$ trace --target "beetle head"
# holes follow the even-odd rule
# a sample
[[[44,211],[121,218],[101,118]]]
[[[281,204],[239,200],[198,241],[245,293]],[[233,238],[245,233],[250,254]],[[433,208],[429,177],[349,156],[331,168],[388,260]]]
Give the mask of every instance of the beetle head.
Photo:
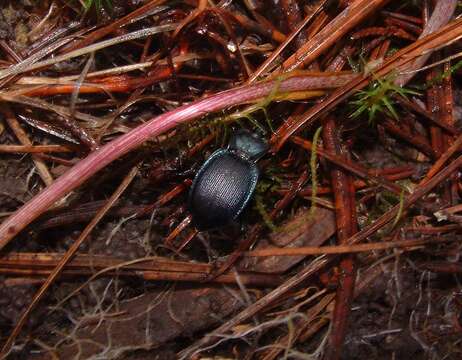
[[[240,130],[233,135],[230,141],[229,145],[229,149],[238,152],[242,156],[251,160],[256,161],[262,157],[267,151],[269,147],[267,143],[263,139],[257,135],[245,130]]]

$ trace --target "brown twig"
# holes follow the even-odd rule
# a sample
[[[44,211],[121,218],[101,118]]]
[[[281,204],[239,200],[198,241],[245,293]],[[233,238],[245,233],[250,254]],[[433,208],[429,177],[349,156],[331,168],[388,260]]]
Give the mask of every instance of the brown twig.
[[[422,246],[451,242],[459,242],[461,239],[453,239],[441,237],[431,237],[433,238],[419,239],[395,240],[382,242],[351,245],[338,245],[332,246],[310,247],[288,248],[269,248],[258,250],[247,251],[243,256],[250,257],[283,256],[316,255],[339,254],[344,254],[365,252],[374,251],[383,251],[397,248],[409,251],[421,249]]]
[[[356,274],[356,267],[352,255],[342,259],[339,264],[339,275],[337,291],[329,338],[329,345],[326,350],[325,358],[331,360],[335,360],[340,358],[341,350],[346,333],[351,304],[353,299]],[[355,193],[351,176],[341,168],[336,167],[332,167],[330,174],[331,182],[334,195],[337,231],[337,241],[342,246],[350,236],[357,232],[357,223],[355,197]],[[346,157],[344,146],[341,141],[334,118],[330,117],[325,122],[323,129],[323,138],[326,149],[331,152]]]
[[[167,281],[172,280],[201,282],[212,270],[212,265],[204,263],[175,261],[167,258],[158,257],[144,258],[128,261],[112,257],[81,254],[78,254],[66,264],[62,272],[62,276],[85,275],[95,275],[96,270],[99,276],[105,275],[110,276],[116,275],[123,276],[140,277],[147,280],[158,280]],[[26,270],[29,276],[48,276],[61,260],[64,255],[60,253],[11,253],[0,257],[0,273],[10,275],[23,275]],[[243,284],[263,286],[276,286],[281,282],[281,278],[276,275],[240,271],[239,276]],[[228,273],[214,279],[217,283],[236,284],[236,277],[232,274]],[[37,279],[42,283],[46,280]]]
[[[70,146],[60,145],[0,145],[0,153],[63,153],[76,151],[76,149]]]

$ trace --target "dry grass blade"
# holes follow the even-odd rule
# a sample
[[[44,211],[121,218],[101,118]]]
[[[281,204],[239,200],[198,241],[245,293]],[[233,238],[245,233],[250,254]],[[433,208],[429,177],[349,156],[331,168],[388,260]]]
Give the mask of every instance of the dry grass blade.
[[[276,50],[272,52],[271,56],[251,75],[247,81],[247,83],[251,83],[258,79],[262,74],[263,76],[265,72],[271,65],[286,47],[293,41],[302,30],[325,5],[327,0],[323,0],[318,3],[298,26],[296,30],[281,43]]]
[[[127,261],[112,257],[82,254],[78,254],[65,265],[62,274],[72,276],[77,275],[90,276],[86,282],[75,290],[60,302],[59,306],[77,293],[94,279],[103,276],[121,276],[140,277],[146,280],[169,281],[187,281],[202,282],[213,269],[212,265],[205,263],[194,263],[171,260],[167,258],[155,257],[148,257]],[[19,275],[28,273],[32,276],[43,275],[48,276],[62,259],[63,253],[21,253],[8,254],[0,258],[0,274]],[[271,286],[280,285],[282,278],[277,275],[240,271],[239,276],[244,285],[265,286]],[[232,274],[225,274],[214,280],[219,283],[236,284],[236,277]],[[46,280],[34,279],[39,283]]]
[[[19,122],[11,110],[7,105],[3,105],[2,111],[4,114],[7,122],[17,137],[24,146],[31,147],[32,143],[29,138],[27,134],[21,126]],[[32,154],[32,158],[35,165],[39,174],[46,186],[50,186],[53,182],[53,178],[48,168],[43,160]]]
[[[244,256],[253,257],[280,256],[318,255],[337,254],[343,254],[373,251],[383,250],[381,251],[397,248],[404,248],[406,251],[415,250],[425,245],[439,244],[443,242],[460,241],[459,239],[433,238],[428,239],[402,240],[389,241],[381,243],[372,243],[353,245],[339,245],[333,246],[311,247],[289,248],[270,248],[259,250],[248,251]],[[413,248],[411,249],[405,249],[406,248]]]
[[[384,6],[390,0],[357,0],[352,3],[340,14],[302,47],[295,52],[291,57],[284,62],[283,67],[283,72],[289,72],[307,65],[336,42],[340,38],[355,26],[369,16],[370,14]]]
[[[71,38],[67,38],[57,42],[45,48],[24,60],[18,63],[0,71],[0,80],[10,76],[21,73],[38,62],[42,58],[46,56],[62,46],[72,40]]]
[[[29,64],[20,63],[4,70],[0,70],[0,79],[10,76],[52,65],[57,63],[90,53],[118,44],[160,33],[174,30],[178,24],[169,24],[167,25],[161,25],[136,31],[110,39],[93,44],[83,48],[75,50],[65,54],[56,56],[46,60]]]
[[[113,22],[88,34],[85,38],[77,41],[64,48],[64,51],[69,52],[86,46],[107,35],[128,24],[131,24],[139,20],[148,15],[153,15],[156,13],[165,9],[166,8],[161,6],[166,0],[152,0],[147,3],[139,8],[120,19]]]
[[[26,105],[36,108],[51,111],[65,118],[70,118],[71,114],[70,110],[66,107],[49,103],[49,102],[39,99],[33,98],[26,96],[16,94],[4,93],[0,92],[0,100],[8,102],[16,103]],[[73,115],[77,119],[87,122],[87,127],[97,127],[99,124],[101,119],[97,117],[77,111],[75,111]]]
[[[53,153],[57,152],[59,153],[76,151],[78,149],[74,149],[68,146],[60,145],[0,145],[0,153]]]

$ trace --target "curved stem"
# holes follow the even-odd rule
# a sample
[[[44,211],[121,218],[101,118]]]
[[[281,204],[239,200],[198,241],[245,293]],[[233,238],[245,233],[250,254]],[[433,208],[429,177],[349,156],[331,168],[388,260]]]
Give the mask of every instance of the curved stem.
[[[57,201],[71,191],[76,188],[108,164],[126,154],[139,146],[148,139],[163,133],[181,124],[215,111],[239,104],[251,101],[267,96],[278,82],[280,92],[287,92],[311,89],[335,88],[346,84],[355,75],[349,74],[342,74],[310,73],[303,76],[289,77],[282,81],[270,81],[228,90],[180,107],[156,117],[103,146],[99,149],[91,153],[24,205],[1,224],[0,229],[0,251],[16,235],[29,224],[48,209]]]

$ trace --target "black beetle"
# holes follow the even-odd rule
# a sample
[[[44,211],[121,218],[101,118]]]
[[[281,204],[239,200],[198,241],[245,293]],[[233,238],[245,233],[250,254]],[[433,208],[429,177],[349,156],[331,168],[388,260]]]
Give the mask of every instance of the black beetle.
[[[215,228],[225,225],[238,217],[246,207],[251,198],[256,186],[259,176],[259,172],[256,162],[268,151],[268,145],[258,136],[247,131],[239,131],[233,135],[227,148],[215,151],[204,163],[194,178],[189,194],[188,204],[195,226],[202,230]]]

